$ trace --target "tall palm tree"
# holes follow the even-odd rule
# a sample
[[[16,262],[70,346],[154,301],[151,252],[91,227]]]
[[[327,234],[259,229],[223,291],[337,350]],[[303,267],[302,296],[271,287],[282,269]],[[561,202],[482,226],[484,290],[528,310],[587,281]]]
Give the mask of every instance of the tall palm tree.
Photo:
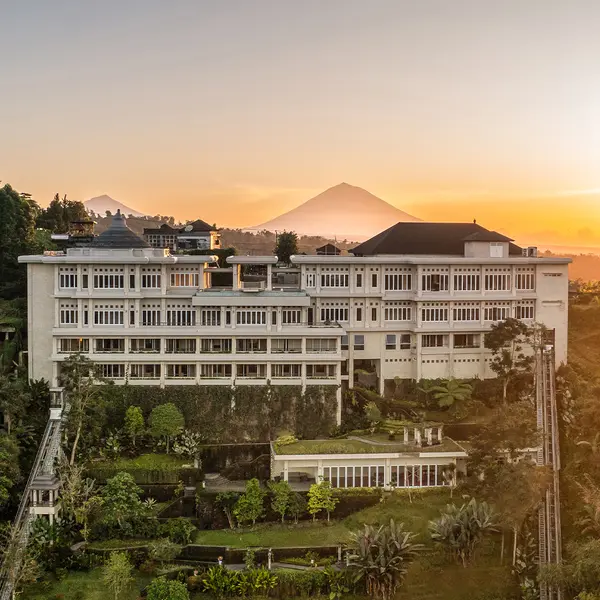
[[[471,384],[461,381],[452,378],[439,385],[432,387],[430,391],[440,407],[445,408],[451,407],[457,403],[469,400],[473,392],[473,388]]]
[[[366,524],[363,529],[351,534],[351,545],[353,553],[350,557],[350,567],[356,571],[357,581],[364,579],[369,597],[387,600],[393,598],[398,587],[406,575],[409,564],[414,558],[421,545],[413,543],[414,534],[405,530],[403,523],[397,524],[391,519],[388,525],[383,525],[378,528]]]

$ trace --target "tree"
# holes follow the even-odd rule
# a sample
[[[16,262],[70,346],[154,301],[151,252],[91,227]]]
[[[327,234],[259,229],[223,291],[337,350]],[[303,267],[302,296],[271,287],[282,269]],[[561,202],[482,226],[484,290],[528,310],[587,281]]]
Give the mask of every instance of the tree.
[[[530,372],[533,360],[532,356],[527,356],[524,352],[524,347],[530,343],[531,330],[521,320],[509,318],[504,321],[492,325],[490,332],[485,335],[484,346],[493,352],[493,357],[490,363],[490,367],[502,381],[502,395],[503,403],[507,402],[508,385],[520,375]]]
[[[122,596],[123,592],[128,588],[133,581],[132,570],[133,568],[126,553],[124,552],[112,552],[108,560],[103,568],[103,582],[113,594],[115,600]]]
[[[369,401],[365,406],[365,410],[364,408],[365,415],[371,426],[373,429],[381,420],[382,416],[381,411],[377,405],[374,401]]]
[[[136,406],[129,406],[125,414],[124,423],[125,430],[132,440],[133,446],[136,446],[136,438],[144,429],[144,418],[140,407]]]
[[[193,459],[194,463],[194,468],[200,468],[200,455],[201,455],[203,439],[201,434],[188,430],[184,430],[174,444],[173,449],[175,453]]]
[[[339,502],[339,499],[334,497],[330,482],[322,480],[318,483],[312,484],[308,493],[308,510],[309,514],[313,515],[313,521],[316,520],[316,515],[323,510],[325,510],[327,514],[327,521],[330,521],[330,516]]]
[[[24,298],[27,291],[26,270],[18,264],[18,256],[29,253],[35,237],[35,221],[40,208],[27,194],[20,194],[7,184],[0,188],[0,297],[5,299]]]
[[[436,520],[428,522],[432,539],[443,545],[466,567],[473,557],[477,546],[485,535],[496,530],[495,516],[493,511],[486,502],[478,502],[473,498],[459,507],[452,504],[447,505],[445,509],[441,511],[441,516]]]
[[[151,582],[147,589],[147,600],[189,600],[190,598],[186,585],[179,581],[174,580],[170,581],[164,577],[160,577]]]
[[[173,542],[168,539],[159,539],[148,544],[149,555],[152,560],[159,561],[163,566],[165,562],[173,560],[180,554],[182,547],[178,544]]]
[[[260,486],[258,479],[254,478],[246,483],[246,492],[240,496],[233,509],[233,513],[240,524],[251,521],[254,526],[257,519],[263,516],[265,512],[264,507],[264,503],[265,491]]]
[[[66,194],[61,201],[59,194],[57,193],[46,209],[42,209],[37,217],[36,224],[38,228],[46,229],[54,233],[64,233],[68,232],[70,224],[75,221],[85,220],[89,219],[87,212],[83,203],[78,201],[68,200]]]
[[[305,513],[307,509],[307,503],[305,499],[301,494],[295,492],[290,496],[289,507],[289,513],[294,519],[295,524],[298,524],[299,517]]]
[[[10,499],[11,492],[16,483],[18,483],[20,478],[19,457],[19,447],[14,437],[1,430],[0,431],[0,507],[4,506]]]
[[[357,579],[365,581],[368,596],[385,600],[389,600],[394,597],[397,589],[406,575],[408,566],[422,546],[413,543],[414,534],[405,530],[403,524],[397,524],[391,519],[388,525],[383,525],[377,528],[366,524],[361,531],[352,532],[350,545],[353,552],[350,557],[350,567],[357,572]]]
[[[158,406],[153,409],[151,413],[149,422],[151,435],[156,438],[165,438],[167,455],[169,453],[170,445],[170,439],[181,431],[185,424],[183,415],[179,409],[172,403],[168,403]]]
[[[233,529],[235,528],[235,524],[233,514],[233,510],[239,498],[239,494],[232,492],[221,492],[216,496],[215,500],[215,504],[223,511],[227,518],[230,528]]]
[[[277,235],[277,241],[275,249],[275,253],[280,263],[291,264],[291,256],[297,254],[298,254],[298,237],[296,233],[285,231]]]
[[[439,406],[443,408],[448,408],[453,406],[459,402],[464,402],[470,399],[473,391],[472,385],[455,379],[450,379],[439,385],[431,387],[430,391],[437,401]]]
[[[77,454],[78,445],[84,428],[92,427],[93,422],[98,427],[99,415],[103,409],[103,402],[101,384],[105,382],[100,374],[99,367],[79,352],[69,356],[61,365],[60,381],[64,389],[66,400],[70,405],[70,410],[68,416],[68,431],[73,440],[71,445],[70,464],[74,465]]]
[[[105,487],[102,489],[103,507],[103,516],[106,521],[110,523],[116,523],[122,529],[128,520],[139,517],[143,512],[143,507],[140,497],[142,491],[136,484],[132,475],[126,472],[119,472],[113,477],[107,480]]]
[[[7,429],[7,433],[10,435],[14,425],[25,413],[30,400],[30,397],[27,392],[24,381],[12,374],[10,375],[0,375],[0,413],[3,414]]]
[[[19,526],[9,526],[4,535],[4,538],[0,544],[0,564],[2,565],[3,573],[12,587],[14,597],[20,592],[22,587],[27,584],[33,582],[42,574],[39,562],[39,547],[32,544],[23,547],[22,541],[25,535],[24,527],[29,527],[29,523],[25,523]]]
[[[285,522],[285,514],[289,511],[291,499],[293,495],[292,489],[287,481],[282,481],[278,482],[270,481],[268,485],[272,495],[271,506],[272,510],[281,516],[281,522]]]

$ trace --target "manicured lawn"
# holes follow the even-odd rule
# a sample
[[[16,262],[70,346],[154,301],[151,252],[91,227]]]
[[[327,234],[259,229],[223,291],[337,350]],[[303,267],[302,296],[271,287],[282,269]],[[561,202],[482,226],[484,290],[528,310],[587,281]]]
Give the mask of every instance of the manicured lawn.
[[[91,464],[92,466],[105,467],[109,467],[115,470],[142,469],[149,470],[176,470],[180,468],[185,464],[189,464],[190,461],[175,454],[154,454],[144,454],[134,458],[120,457],[118,459],[107,461],[99,461]]]
[[[112,539],[108,540],[91,542],[88,546],[91,549],[115,549],[137,547],[145,546],[153,540],[145,539],[129,539],[125,540],[117,539]]]

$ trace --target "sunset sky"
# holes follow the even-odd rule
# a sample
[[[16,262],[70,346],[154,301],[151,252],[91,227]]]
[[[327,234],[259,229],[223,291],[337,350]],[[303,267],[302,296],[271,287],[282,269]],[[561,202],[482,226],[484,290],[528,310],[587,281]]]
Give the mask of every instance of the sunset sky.
[[[256,225],[343,181],[364,188],[401,209],[427,220],[472,220],[510,234],[520,242],[600,246],[600,0],[103,0],[21,0],[2,3],[0,46],[0,178],[46,205],[56,191],[81,200],[105,193],[139,211],[200,218],[225,226]]]

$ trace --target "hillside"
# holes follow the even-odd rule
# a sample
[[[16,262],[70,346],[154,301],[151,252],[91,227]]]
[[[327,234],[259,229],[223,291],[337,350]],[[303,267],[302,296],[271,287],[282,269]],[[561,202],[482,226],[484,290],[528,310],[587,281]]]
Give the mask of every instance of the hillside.
[[[391,205],[362,188],[342,183],[325,191],[292,210],[267,222],[248,229],[255,230],[294,231],[299,234],[341,239],[351,239],[361,241],[368,238],[401,221],[418,221],[421,220]]]
[[[92,212],[98,215],[105,215],[106,211],[110,211],[113,215],[119,209],[124,215],[133,215],[137,217],[141,217],[145,214],[129,207],[105,194],[90,199],[84,202],[84,206],[88,212]]]

